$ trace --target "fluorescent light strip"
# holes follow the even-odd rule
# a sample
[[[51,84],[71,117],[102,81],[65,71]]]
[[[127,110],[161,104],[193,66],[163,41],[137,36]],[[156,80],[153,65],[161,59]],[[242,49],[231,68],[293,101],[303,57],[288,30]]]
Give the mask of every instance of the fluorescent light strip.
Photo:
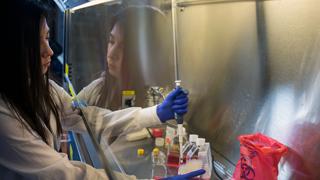
[[[71,12],[73,12],[80,9],[86,8],[91,6],[95,6],[95,5],[104,3],[113,4],[119,3],[122,1],[120,0],[93,0],[95,1],[91,1],[80,5],[70,9]]]

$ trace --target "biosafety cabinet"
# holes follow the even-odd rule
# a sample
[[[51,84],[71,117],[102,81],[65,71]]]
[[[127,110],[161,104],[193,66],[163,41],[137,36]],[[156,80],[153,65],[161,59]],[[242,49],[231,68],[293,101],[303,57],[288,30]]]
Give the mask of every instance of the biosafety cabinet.
[[[174,88],[174,80],[181,79],[181,85],[189,91],[189,110],[185,118],[185,126],[188,133],[195,133],[205,138],[210,143],[214,166],[220,177],[227,179],[231,177],[240,156],[238,136],[243,134],[262,133],[286,145],[289,149],[278,164],[279,174],[278,179],[318,179],[320,175],[320,61],[320,16],[318,12],[320,1],[316,0],[145,0],[122,0],[64,1],[54,0],[60,12],[57,17],[61,20],[56,25],[58,34],[57,38],[63,46],[62,62],[69,77],[76,93],[96,80],[111,74],[115,74],[116,79],[109,79],[106,91],[114,96],[105,95],[108,103],[96,102],[99,107],[107,104],[108,109],[115,110],[132,106],[147,107],[159,103],[168,92]],[[112,160],[110,167],[135,175],[139,178],[149,178],[150,167],[140,165],[151,160],[146,156],[142,158],[137,156],[137,148],[144,148],[147,155],[151,152],[154,141],[150,138],[129,143],[119,136],[106,139],[101,136],[94,137],[97,143],[103,142],[108,145],[101,147],[105,159]],[[100,168],[104,166],[92,140],[88,134],[82,135],[73,133],[81,160]],[[111,54],[111,45],[118,42],[117,53]],[[119,37],[114,27],[117,22],[121,22],[120,33]]]

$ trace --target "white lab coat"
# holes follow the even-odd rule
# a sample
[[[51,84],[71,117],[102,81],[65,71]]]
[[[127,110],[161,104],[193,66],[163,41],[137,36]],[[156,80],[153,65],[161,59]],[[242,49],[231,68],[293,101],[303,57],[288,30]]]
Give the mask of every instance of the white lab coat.
[[[24,128],[8,107],[0,96],[0,179],[6,179],[10,180],[51,179],[63,180],[84,179],[92,180],[99,179],[108,179],[103,170],[96,169],[84,163],[68,160],[67,155],[56,151],[59,146],[59,140],[56,134],[56,120],[52,113],[50,123],[54,133],[52,135],[48,129],[49,139],[49,145],[42,141],[41,137],[31,130],[31,132]],[[155,107],[147,108],[130,108],[123,110],[112,112],[108,110],[90,106],[84,109],[84,113],[87,117],[96,134],[101,137],[101,134],[118,133],[137,130],[149,126],[155,125],[161,123],[157,116]],[[86,132],[85,126],[80,118],[63,116],[61,124],[65,130],[72,130],[78,132]],[[72,98],[59,86],[51,81],[54,90],[55,98],[61,98],[62,102],[70,102]],[[124,176],[117,174],[122,179],[135,179],[134,176]],[[71,106],[65,106],[65,111],[70,110]]]
[[[89,105],[97,105],[100,97],[100,91],[103,86],[104,77],[101,77],[93,81],[87,86],[82,89],[77,95],[79,99],[83,100]]]

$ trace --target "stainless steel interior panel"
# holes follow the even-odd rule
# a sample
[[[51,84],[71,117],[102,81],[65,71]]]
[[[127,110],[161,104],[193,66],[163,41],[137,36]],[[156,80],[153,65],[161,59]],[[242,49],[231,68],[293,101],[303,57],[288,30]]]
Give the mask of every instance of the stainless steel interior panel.
[[[191,102],[191,107],[187,117],[189,129],[207,138],[211,143],[214,149],[226,161],[225,165],[232,170],[239,158],[239,145],[237,135],[260,132],[274,138],[289,147],[289,151],[281,163],[279,179],[316,179],[320,177],[319,171],[320,165],[318,160],[320,155],[319,106],[319,88],[320,16],[317,9],[320,5],[320,1],[314,0],[276,0],[274,1],[222,1],[217,3],[193,5],[182,8],[178,13],[179,64],[180,75],[184,86],[190,90]]]
[[[320,125],[319,102],[320,95],[319,86],[319,72],[320,66],[319,62],[320,54],[320,16],[318,12],[318,7],[320,7],[320,1],[314,0],[298,1],[300,0],[287,0],[281,1],[264,2],[260,8],[264,8],[266,29],[266,40],[268,43],[268,61],[267,65],[270,70],[269,76],[270,82],[270,91],[259,113],[259,117],[255,124],[255,131],[260,131],[280,141],[289,146],[290,150],[282,164],[279,179],[319,179],[320,175],[320,164],[318,160],[320,157],[320,133],[319,129]]]
[[[205,137],[213,145],[214,149],[222,154],[234,164],[239,156],[238,143],[236,137],[240,134],[252,131],[254,127],[256,108],[263,95],[262,81],[263,75],[262,65],[259,56],[257,28],[256,13],[256,3],[254,1],[250,2],[224,3],[206,5],[192,6],[182,9],[178,15],[179,62],[181,79],[183,85],[190,90],[190,96],[191,106],[187,118],[191,130]]]

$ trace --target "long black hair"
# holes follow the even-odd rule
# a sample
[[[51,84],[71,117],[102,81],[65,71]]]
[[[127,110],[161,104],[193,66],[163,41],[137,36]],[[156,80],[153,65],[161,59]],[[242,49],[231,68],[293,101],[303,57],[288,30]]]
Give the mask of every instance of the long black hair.
[[[6,48],[3,57],[8,57],[10,58],[0,60],[0,84],[1,82],[0,92],[1,96],[11,110],[17,117],[22,124],[24,126],[29,130],[33,129],[48,145],[48,135],[46,129],[47,127],[53,134],[50,124],[50,114],[53,113],[56,119],[57,129],[58,136],[62,132],[62,128],[60,122],[59,108],[54,100],[50,91],[50,86],[48,78],[48,74],[43,75],[42,71],[40,51],[40,26],[41,22],[47,15],[47,7],[39,1],[33,0],[10,0],[6,11],[8,18],[4,26],[5,30],[5,44]]]
[[[118,79],[110,74],[109,71],[107,63],[107,59],[105,59],[106,66],[106,70],[100,75],[103,77],[102,87],[99,91],[99,96],[100,94],[98,101],[96,105],[97,106],[109,109],[113,111],[117,110],[122,107],[121,106],[121,91],[123,90],[121,86],[122,84],[122,79]],[[124,21],[125,19],[123,10],[119,11],[116,12],[118,13],[113,14],[111,18],[111,21],[105,26],[109,26],[108,27],[106,31],[106,47],[105,47],[108,51],[109,41],[109,35],[116,24],[117,22],[119,26],[124,32]],[[121,73],[123,73],[125,69],[121,69]],[[106,50],[106,55],[105,58],[107,58],[107,52]]]

